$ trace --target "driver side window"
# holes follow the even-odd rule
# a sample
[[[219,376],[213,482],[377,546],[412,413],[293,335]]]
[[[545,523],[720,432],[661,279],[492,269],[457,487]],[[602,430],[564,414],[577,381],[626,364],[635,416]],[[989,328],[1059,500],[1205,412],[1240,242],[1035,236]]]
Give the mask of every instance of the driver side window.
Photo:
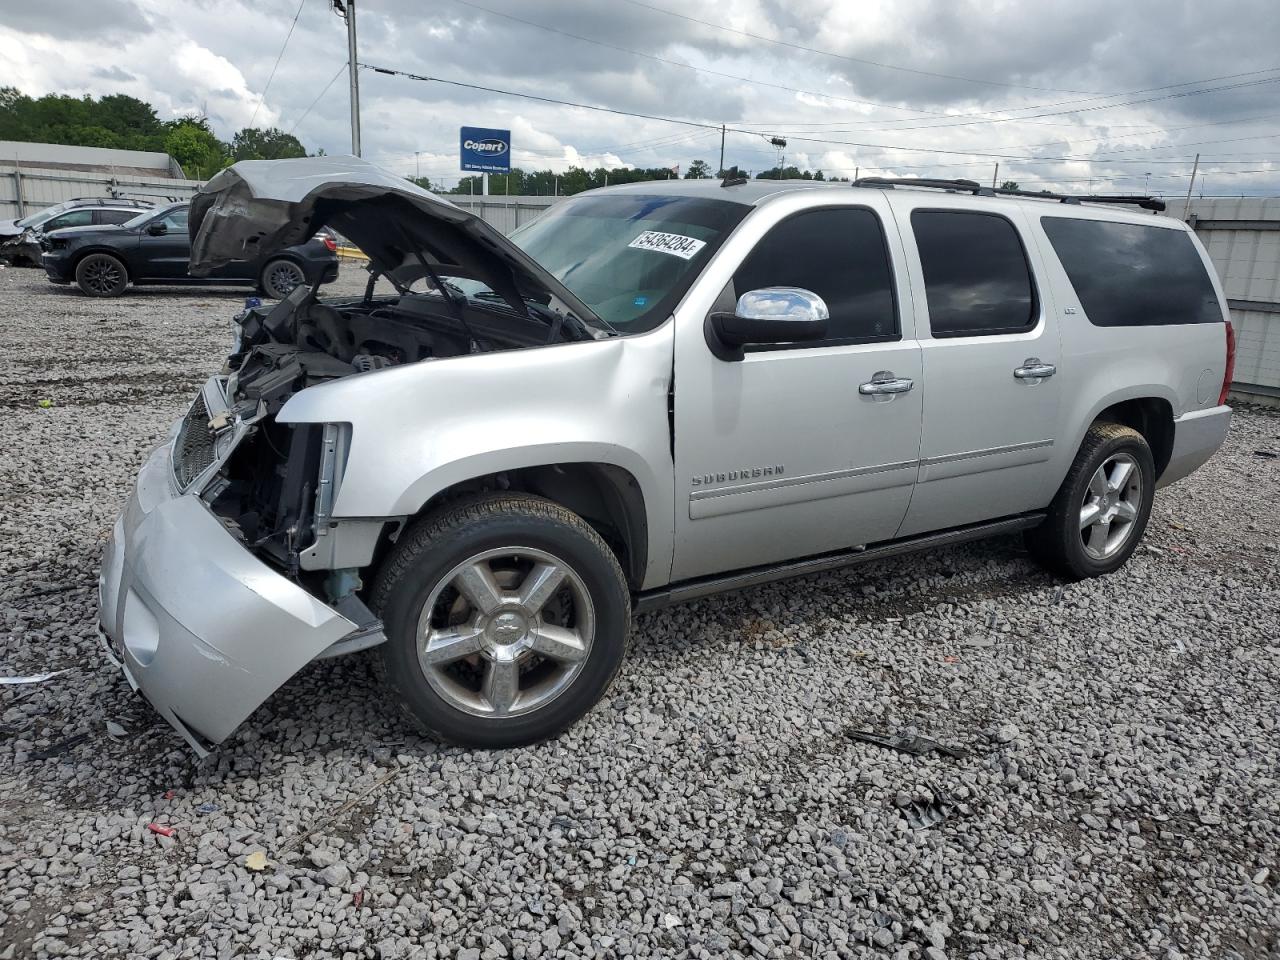
[[[798,287],[815,293],[825,301],[830,315],[826,339],[787,345],[781,349],[809,348],[827,345],[900,340],[892,273],[885,236],[878,215],[863,207],[829,207],[798,212],[775,225],[746,258],[734,275],[735,298],[750,290],[778,286]],[[780,349],[772,346],[747,349]]]
[[[188,210],[184,208],[170,212],[161,218],[158,222],[165,225],[169,233],[186,233],[188,228]]]

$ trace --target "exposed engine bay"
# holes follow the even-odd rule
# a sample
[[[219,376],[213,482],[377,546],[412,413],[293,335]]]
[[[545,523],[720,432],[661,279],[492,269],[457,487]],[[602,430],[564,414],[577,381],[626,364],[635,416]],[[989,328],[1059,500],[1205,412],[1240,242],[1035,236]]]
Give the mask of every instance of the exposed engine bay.
[[[225,413],[209,415],[208,427],[215,435],[239,425],[239,439],[201,493],[217,515],[249,548],[300,583],[308,570],[332,570],[331,564],[314,549],[327,523],[346,452],[346,439],[335,425],[277,423],[276,414],[293,395],[309,387],[339,378],[372,375],[393,367],[493,351],[517,349],[589,338],[581,324],[536,301],[527,301],[522,316],[504,298],[483,290],[468,294],[448,279],[431,278],[424,293],[408,288],[424,279],[399,272],[387,276],[397,291],[392,295],[373,296],[379,273],[374,270],[362,299],[321,302],[312,288],[300,287],[278,304],[248,308],[236,317],[235,343],[224,370]],[[313,582],[310,588],[334,601],[353,585]],[[188,420],[178,441],[181,450],[185,433],[203,427]]]

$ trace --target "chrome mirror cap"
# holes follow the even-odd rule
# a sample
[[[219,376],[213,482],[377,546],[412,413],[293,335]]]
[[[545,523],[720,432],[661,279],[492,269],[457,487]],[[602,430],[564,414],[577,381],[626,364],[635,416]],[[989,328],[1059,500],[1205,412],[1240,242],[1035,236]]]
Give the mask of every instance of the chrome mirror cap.
[[[740,318],[754,320],[766,320],[825,321],[829,319],[829,311],[822,298],[809,290],[796,287],[768,287],[745,292],[739,297],[734,313]]]

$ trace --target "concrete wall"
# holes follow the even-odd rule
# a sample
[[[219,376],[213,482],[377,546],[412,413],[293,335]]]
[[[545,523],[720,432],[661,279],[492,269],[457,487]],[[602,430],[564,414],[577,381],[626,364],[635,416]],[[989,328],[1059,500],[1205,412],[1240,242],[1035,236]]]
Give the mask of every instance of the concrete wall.
[[[1262,198],[1220,198],[1192,200],[1188,220],[1211,257],[1224,286],[1237,339],[1234,392],[1248,399],[1280,401],[1280,197]],[[1169,214],[1182,217],[1183,201],[1171,200]]]

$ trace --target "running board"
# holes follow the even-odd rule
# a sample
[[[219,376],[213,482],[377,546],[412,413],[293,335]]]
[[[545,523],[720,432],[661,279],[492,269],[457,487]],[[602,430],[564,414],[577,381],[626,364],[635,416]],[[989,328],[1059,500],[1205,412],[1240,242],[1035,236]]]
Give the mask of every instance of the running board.
[[[848,550],[774,565],[751,568],[720,576],[704,578],[638,594],[633,601],[633,613],[642,613],[720,593],[739,590],[783,579],[829,571],[853,565],[919,551],[948,546],[1018,532],[1039,525],[1047,515],[1043,512],[1035,512],[1007,518]]]

